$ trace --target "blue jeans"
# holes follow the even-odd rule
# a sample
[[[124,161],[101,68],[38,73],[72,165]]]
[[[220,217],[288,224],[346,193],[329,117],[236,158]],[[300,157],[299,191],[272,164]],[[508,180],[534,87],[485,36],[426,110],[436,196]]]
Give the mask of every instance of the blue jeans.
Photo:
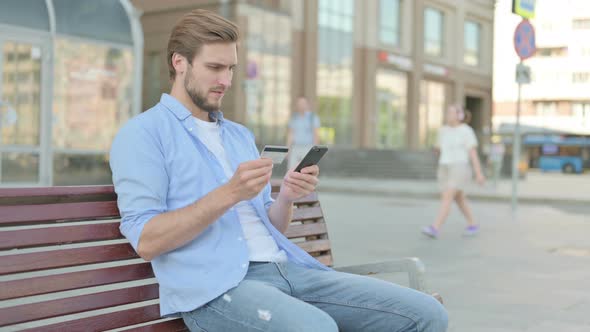
[[[411,289],[373,278],[332,271],[324,271],[306,268],[288,262],[286,263],[251,263],[245,279],[236,287],[194,311],[182,313],[184,321],[191,331],[221,331],[225,332],[238,331],[259,331],[302,332],[319,331],[323,332],[338,331],[383,331],[442,332],[447,330],[448,317],[445,308],[431,296]]]

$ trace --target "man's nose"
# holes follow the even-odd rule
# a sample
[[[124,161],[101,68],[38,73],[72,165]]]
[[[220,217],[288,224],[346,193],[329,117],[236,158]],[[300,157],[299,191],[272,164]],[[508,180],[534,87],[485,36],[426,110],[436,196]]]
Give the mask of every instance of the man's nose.
[[[229,88],[231,85],[233,74],[232,70],[224,70],[220,75],[218,78],[218,84],[223,86],[227,88]]]

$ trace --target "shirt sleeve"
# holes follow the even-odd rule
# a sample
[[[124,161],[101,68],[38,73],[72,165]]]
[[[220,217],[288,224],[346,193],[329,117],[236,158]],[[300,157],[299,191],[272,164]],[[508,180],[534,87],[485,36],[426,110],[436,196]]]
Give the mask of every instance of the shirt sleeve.
[[[478,143],[477,138],[473,130],[470,126],[466,125],[466,137],[465,139],[467,148],[470,149],[478,146]]]
[[[319,117],[318,115],[314,113],[313,116],[313,126],[314,130],[315,128],[319,128],[321,126]]]
[[[120,227],[121,232],[129,241],[133,247],[137,251],[142,231],[147,222],[157,215],[167,211],[168,176],[166,171],[163,152],[158,141],[136,122],[132,122],[127,125],[119,132],[112,145],[110,153],[110,162],[115,190],[118,196],[118,206],[122,217]]]

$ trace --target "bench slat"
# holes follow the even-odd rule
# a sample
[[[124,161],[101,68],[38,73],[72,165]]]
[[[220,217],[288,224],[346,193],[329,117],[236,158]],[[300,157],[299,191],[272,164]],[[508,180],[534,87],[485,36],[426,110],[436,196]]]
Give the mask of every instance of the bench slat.
[[[327,251],[331,249],[330,245],[330,241],[326,239],[321,239],[323,240],[316,240],[308,241],[300,243],[297,243],[298,246],[303,249],[309,253],[324,251]]]
[[[51,204],[44,204],[21,206],[23,205],[3,206],[0,210],[0,225],[13,225],[28,224],[38,222],[51,222],[73,220],[80,220],[101,218],[110,217],[118,217],[119,213],[116,201],[106,201],[104,202],[91,202],[73,203]]]
[[[317,192],[313,192],[308,195],[295,201],[295,205],[307,204],[311,204],[318,203],[318,196]]]
[[[69,321],[28,329],[23,331],[30,332],[82,332],[101,331],[123,327],[142,323],[160,319],[159,305],[157,304],[120,311]]]
[[[290,225],[285,233],[286,238],[293,238],[303,237],[307,236],[327,234],[327,228],[325,223],[321,222],[312,223],[297,225]]]
[[[125,332],[180,332],[189,331],[182,319],[175,319],[173,320],[166,321],[144,326],[139,327],[125,330]]]
[[[129,243],[116,244],[79,248],[55,250],[51,251],[1,256],[0,263],[0,275],[12,273],[29,272],[48,269],[74,266],[79,265],[115,261],[139,257]]]
[[[94,241],[119,239],[123,238],[119,230],[120,222],[112,222],[114,223],[95,224],[55,227],[51,227],[0,232],[0,250],[4,249],[23,248],[38,246]]]
[[[323,218],[323,214],[321,208],[322,207],[316,206],[314,207],[302,207],[295,209],[294,208],[293,214],[292,221],[299,221],[306,220]]]
[[[26,322],[94,310],[132,303],[156,299],[158,298],[158,290],[159,288],[157,284],[147,285],[83,295],[42,302],[21,305],[0,309],[0,318],[1,326],[16,324]]]
[[[62,221],[89,220],[120,217],[113,186],[76,186],[70,187],[25,188],[0,190],[0,226],[16,226],[34,224],[58,223]],[[150,264],[146,262],[129,261],[129,265],[50,275],[0,282],[0,300],[4,300],[135,280],[143,280],[154,277]],[[6,325],[93,310],[157,298],[157,284],[149,285],[17,306],[0,309],[0,322]],[[7,252],[0,259],[0,275],[28,272],[137,258],[137,254],[128,243],[119,243],[80,248],[62,249],[22,254]],[[86,225],[71,223],[58,227],[48,227],[0,232],[0,250],[121,239],[118,221]],[[98,331],[142,324],[148,324],[128,330],[140,332],[163,331],[179,332],[188,330],[181,319],[161,321],[159,314],[159,304],[149,305],[132,309],[117,308],[115,312],[48,325],[26,331]],[[296,201],[292,221],[305,223],[291,225],[285,234],[290,239],[308,238],[306,242],[297,243],[301,248],[314,255],[315,259],[329,266],[333,264],[327,232],[317,194],[315,192]],[[274,181],[272,196],[276,197],[280,181]]]
[[[294,204],[297,205],[307,205],[311,204],[318,203],[318,196],[316,192],[313,192],[308,195],[295,201]],[[278,192],[274,192],[270,195],[274,200],[278,196]]]
[[[105,285],[120,282],[139,280],[155,277],[150,264],[145,262],[143,263],[99,269],[61,274],[37,277],[0,282],[0,300],[4,300],[61,291],[71,290],[81,288]]]
[[[22,188],[3,188],[0,192],[0,198],[26,197],[53,196],[68,196],[91,195],[115,194],[114,187],[111,185],[97,185],[93,186],[64,186],[44,187]]]
[[[321,255],[319,256],[313,257],[323,264],[327,266],[333,266],[333,260],[332,255]]]

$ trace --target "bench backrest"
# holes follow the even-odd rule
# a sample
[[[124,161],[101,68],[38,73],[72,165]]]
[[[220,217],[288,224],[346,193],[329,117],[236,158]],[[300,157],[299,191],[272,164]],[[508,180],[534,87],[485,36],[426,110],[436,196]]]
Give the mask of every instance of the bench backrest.
[[[61,187],[0,189],[0,328],[4,327],[8,330],[47,331],[99,331],[130,326],[135,326],[130,331],[187,331],[180,319],[164,320],[159,318],[158,289],[150,264],[141,259],[119,232],[120,218],[116,203],[116,196],[112,186],[79,186],[75,187]],[[287,237],[325,264],[332,265],[332,257],[326,226],[316,192],[296,202],[292,223],[286,233]],[[278,182],[273,184],[273,196],[278,189]]]

